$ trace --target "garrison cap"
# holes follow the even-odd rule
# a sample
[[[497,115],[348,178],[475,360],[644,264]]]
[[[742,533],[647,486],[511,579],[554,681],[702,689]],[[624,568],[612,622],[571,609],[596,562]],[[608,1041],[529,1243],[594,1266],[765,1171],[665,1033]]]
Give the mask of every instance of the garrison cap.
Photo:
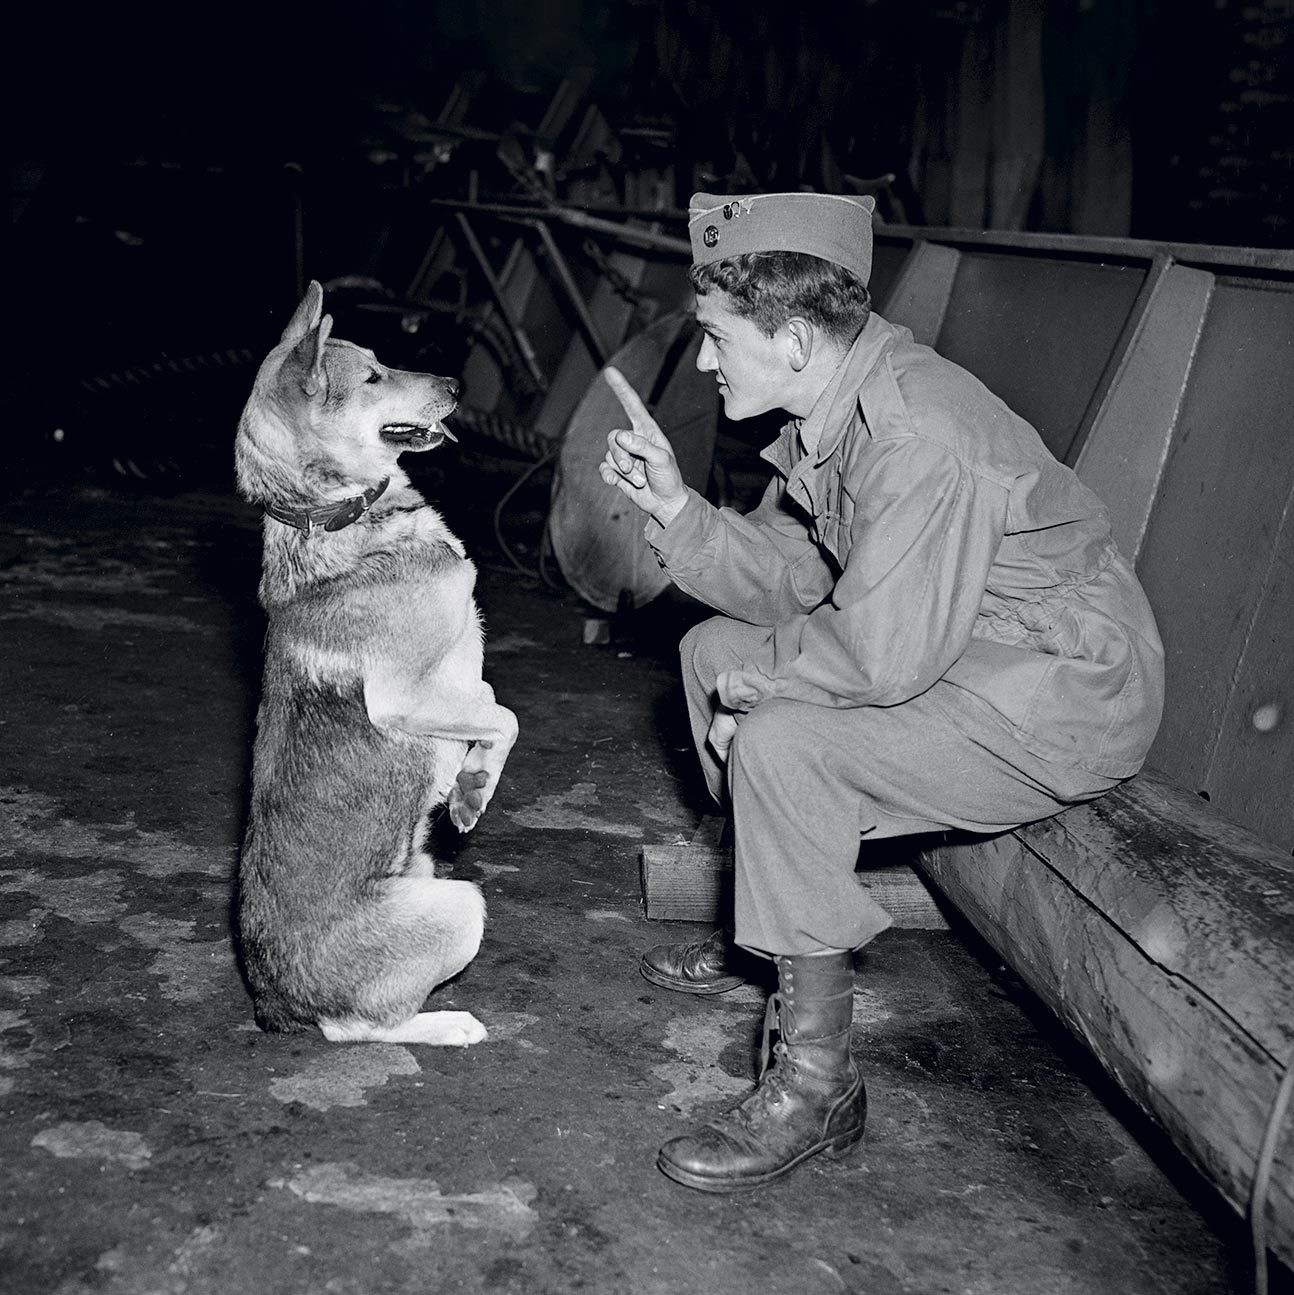
[[[806,253],[848,268],[866,285],[872,265],[872,218],[875,202],[872,196],[849,196],[802,192],[724,196],[701,193],[694,194],[689,205],[689,232],[694,264],[703,265],[748,252],[787,251]]]

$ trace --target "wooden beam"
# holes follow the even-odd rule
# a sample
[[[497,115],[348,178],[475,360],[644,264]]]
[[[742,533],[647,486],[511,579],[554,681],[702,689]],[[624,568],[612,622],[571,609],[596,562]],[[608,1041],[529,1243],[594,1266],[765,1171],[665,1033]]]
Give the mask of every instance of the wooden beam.
[[[1145,773],[1099,800],[1000,837],[932,852],[922,860],[923,871],[1065,1024],[1086,1044],[1135,1103],[1158,1121],[1181,1151],[1242,1215],[1247,1211],[1260,1151],[1282,1077],[1294,1061],[1294,862],[1161,775]],[[1294,1128],[1278,1135],[1265,1214],[1271,1248],[1287,1263],[1294,1261]]]

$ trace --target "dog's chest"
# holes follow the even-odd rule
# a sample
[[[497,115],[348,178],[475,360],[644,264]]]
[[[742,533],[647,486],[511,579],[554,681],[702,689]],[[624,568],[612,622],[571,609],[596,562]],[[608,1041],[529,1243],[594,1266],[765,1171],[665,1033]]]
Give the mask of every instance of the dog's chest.
[[[460,544],[431,508],[421,507],[414,511],[391,514],[365,537],[366,543],[344,567],[331,566],[326,577],[298,587],[294,595],[269,604],[270,630],[266,645],[267,673],[293,677],[309,687],[343,690],[362,686],[368,677],[394,669],[399,676],[414,677],[454,652],[464,638],[479,640],[480,627],[473,597],[475,570]]]

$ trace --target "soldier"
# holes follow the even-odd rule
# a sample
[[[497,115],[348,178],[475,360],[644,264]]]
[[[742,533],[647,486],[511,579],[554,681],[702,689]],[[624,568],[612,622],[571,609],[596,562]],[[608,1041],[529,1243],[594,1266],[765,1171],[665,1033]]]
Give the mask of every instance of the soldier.
[[[653,983],[689,993],[717,993],[741,983],[732,945],[775,960],[778,982],[767,1016],[764,1071],[754,1091],[728,1114],[660,1149],[658,1166],[678,1183],[720,1193],[766,1184],[820,1151],[843,1152],[863,1136],[866,1092],[850,1048],[854,954],[891,923],[856,878],[860,842],[951,829],[998,833],[1100,795],[1139,769],[1160,721],[1164,657],[1152,612],[1130,567],[1115,547],[1102,503],[1047,451],[1036,431],[977,380],[870,310],[871,199],[795,193],[693,198],[689,218],[697,321],[705,334],[697,367],[715,375],[729,419],[781,409],[791,417],[764,456],[775,471],[760,504],[747,515],[713,506],[683,482],[670,445],[622,374],[606,371],[632,427],[613,431],[599,473],[647,515],[646,536],[672,581],[720,613],[685,636],[680,653],[694,739],[712,795],[731,806],[735,859],[734,933],[648,951],[641,970]],[[769,1025],[780,1037],[767,1065]]]

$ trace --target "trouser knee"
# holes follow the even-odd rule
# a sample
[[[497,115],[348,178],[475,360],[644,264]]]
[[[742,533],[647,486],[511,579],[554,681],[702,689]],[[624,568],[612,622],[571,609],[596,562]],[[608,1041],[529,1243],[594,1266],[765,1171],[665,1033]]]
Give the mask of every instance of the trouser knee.
[[[787,721],[788,704],[770,698],[742,716],[728,756],[734,768],[740,768],[747,776],[762,780],[765,773],[785,766],[791,748],[795,745],[798,735]]]
[[[731,651],[727,646],[729,630],[733,623],[728,618],[717,616],[699,623],[688,630],[681,640],[679,649],[681,670],[685,680],[698,683],[709,689],[713,687],[718,674],[729,666],[724,661]]]

